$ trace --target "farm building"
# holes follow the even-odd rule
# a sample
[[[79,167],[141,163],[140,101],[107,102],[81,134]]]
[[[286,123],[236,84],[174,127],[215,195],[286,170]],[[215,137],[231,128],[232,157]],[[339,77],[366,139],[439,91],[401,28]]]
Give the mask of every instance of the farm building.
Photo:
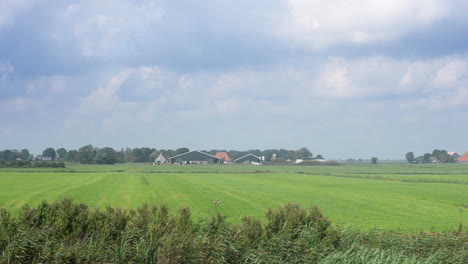
[[[455,160],[457,160],[460,156],[458,153],[454,152],[448,152],[448,156],[449,155]]]
[[[219,158],[209,154],[203,152],[197,151],[188,151],[190,152],[183,153],[170,158],[170,162],[173,164],[216,164],[220,163],[221,160]]]
[[[215,156],[216,157],[220,159],[223,163],[231,163],[232,160],[231,159],[227,152],[217,152]]]
[[[457,160],[457,162],[464,162],[462,163],[468,162],[468,150],[464,155],[459,157]]]
[[[235,160],[234,159],[234,163],[246,164],[255,163],[260,163],[261,160],[260,157],[257,156],[252,154],[248,154],[246,155]]]
[[[167,164],[170,163],[170,157],[166,155],[165,155],[162,153],[160,153],[156,158],[154,162],[155,165]]]

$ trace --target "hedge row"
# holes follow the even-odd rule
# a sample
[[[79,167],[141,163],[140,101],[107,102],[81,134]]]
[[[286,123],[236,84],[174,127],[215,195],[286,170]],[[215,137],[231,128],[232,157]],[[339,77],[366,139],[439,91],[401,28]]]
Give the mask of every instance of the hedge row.
[[[62,161],[29,161],[23,160],[5,161],[1,161],[0,159],[0,168],[65,168],[65,163]]]

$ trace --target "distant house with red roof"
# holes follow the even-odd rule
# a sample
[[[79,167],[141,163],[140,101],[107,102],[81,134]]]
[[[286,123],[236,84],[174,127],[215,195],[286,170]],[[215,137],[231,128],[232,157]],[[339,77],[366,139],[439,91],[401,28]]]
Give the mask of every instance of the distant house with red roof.
[[[216,157],[220,159],[223,163],[231,163],[231,159],[227,152],[217,152],[215,156]]]
[[[457,159],[457,162],[468,162],[468,151],[466,152],[465,153],[465,154],[461,156]]]

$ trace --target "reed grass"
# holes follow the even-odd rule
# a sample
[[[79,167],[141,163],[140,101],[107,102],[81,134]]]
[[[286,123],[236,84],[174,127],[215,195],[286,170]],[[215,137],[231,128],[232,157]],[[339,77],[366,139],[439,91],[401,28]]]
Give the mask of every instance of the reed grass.
[[[244,216],[239,223],[234,224],[227,221],[227,216],[220,213],[215,207],[211,216],[204,218],[195,218],[188,207],[181,207],[177,210],[171,210],[166,204],[154,205],[144,204],[134,210],[108,206],[104,209],[92,208],[83,203],[78,203],[68,198],[50,203],[45,201],[35,206],[24,205],[21,209],[18,217],[12,217],[9,211],[0,209],[0,263],[412,263],[465,263],[468,258],[468,233],[464,231],[437,233],[431,232],[409,233],[374,230],[368,232],[336,229],[315,205],[307,209],[295,204],[286,204],[276,209],[269,209],[265,214],[265,222],[250,216]]]

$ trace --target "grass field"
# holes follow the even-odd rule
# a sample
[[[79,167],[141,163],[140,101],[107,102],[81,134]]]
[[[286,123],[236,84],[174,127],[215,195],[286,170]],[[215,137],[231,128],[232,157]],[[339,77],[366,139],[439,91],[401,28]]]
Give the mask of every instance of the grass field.
[[[86,166],[80,165],[68,167],[64,169],[0,169],[0,206],[17,212],[24,203],[37,204],[43,200],[53,201],[65,197],[71,197],[78,201],[83,201],[90,205],[103,208],[107,205],[135,208],[144,203],[167,203],[172,209],[181,206],[190,206],[195,217],[203,217],[212,213],[216,210],[229,216],[230,221],[236,222],[244,215],[261,217],[267,208],[276,207],[288,202],[297,202],[306,207],[316,203],[337,227],[368,230],[374,228],[389,230],[399,229],[407,232],[424,231],[445,231],[458,229],[461,217],[460,209],[465,209],[465,218],[468,218],[468,165],[460,164],[442,164],[420,165],[390,164],[366,165],[360,164],[328,167],[322,166],[190,166],[169,166],[131,165],[123,164],[106,166],[92,165]],[[218,200],[222,203],[215,208],[214,200]]]

